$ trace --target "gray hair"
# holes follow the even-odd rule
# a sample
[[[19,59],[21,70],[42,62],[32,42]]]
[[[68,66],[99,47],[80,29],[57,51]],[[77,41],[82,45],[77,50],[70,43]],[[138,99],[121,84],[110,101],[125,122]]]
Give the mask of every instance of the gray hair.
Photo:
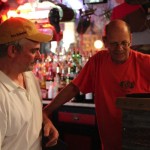
[[[22,46],[19,42],[20,41],[15,41],[13,42],[12,42],[4,44],[0,44],[0,58],[7,56],[7,51],[9,46],[11,46],[11,45],[15,47],[18,52],[22,51],[23,47]]]

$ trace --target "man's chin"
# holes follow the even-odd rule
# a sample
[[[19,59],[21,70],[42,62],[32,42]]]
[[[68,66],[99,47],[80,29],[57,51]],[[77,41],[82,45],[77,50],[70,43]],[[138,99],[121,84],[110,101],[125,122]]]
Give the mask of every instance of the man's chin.
[[[119,55],[116,57],[116,61],[120,63],[123,63],[127,61],[127,57],[126,56],[122,54],[123,55]]]
[[[124,64],[122,63],[126,62],[127,59],[121,58],[123,59],[119,58],[117,59],[113,59],[114,62],[118,64]]]
[[[27,68],[26,71],[33,71],[34,68],[35,67],[31,66]]]
[[[124,59],[118,59],[118,63],[122,64],[126,62],[128,60]]]

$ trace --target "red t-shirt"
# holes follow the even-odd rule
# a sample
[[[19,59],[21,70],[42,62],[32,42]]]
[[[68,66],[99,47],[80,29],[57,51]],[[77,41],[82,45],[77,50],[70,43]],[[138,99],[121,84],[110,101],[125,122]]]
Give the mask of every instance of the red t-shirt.
[[[131,50],[129,59],[123,64],[116,64],[112,62],[108,49],[103,51],[100,51],[95,55],[89,59],[87,63],[81,71],[77,78],[72,81],[83,93],[94,92],[95,97],[94,98],[96,112],[99,131],[101,139],[103,150],[121,150],[122,138],[122,117],[121,110],[116,107],[116,98],[124,96],[130,93],[139,93],[150,92],[150,55],[142,54],[142,53]]]

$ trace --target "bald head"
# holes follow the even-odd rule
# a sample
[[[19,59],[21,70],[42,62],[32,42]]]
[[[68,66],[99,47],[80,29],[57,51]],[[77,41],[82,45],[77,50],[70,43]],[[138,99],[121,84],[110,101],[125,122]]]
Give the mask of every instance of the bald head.
[[[114,20],[107,24],[105,29],[106,35],[107,36],[108,36],[110,32],[121,32],[125,30],[130,34],[131,33],[130,28],[128,24],[122,20],[117,19],[115,20]]]
[[[106,33],[105,37],[103,38],[104,40],[105,45],[108,49],[110,53],[111,57],[113,61],[113,62],[118,63],[124,63],[129,57],[130,48],[131,40],[131,34],[130,29],[127,23],[122,20],[117,19],[112,21],[108,24],[107,24],[105,29]]]

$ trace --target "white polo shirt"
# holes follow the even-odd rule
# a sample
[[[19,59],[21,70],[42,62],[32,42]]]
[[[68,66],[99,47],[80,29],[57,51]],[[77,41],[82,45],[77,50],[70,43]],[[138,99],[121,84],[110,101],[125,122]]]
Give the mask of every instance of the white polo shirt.
[[[42,150],[41,145],[41,137],[42,115],[42,106],[41,95],[39,86],[38,82],[32,72],[25,72],[24,75],[25,79],[26,89],[23,88],[18,85],[2,72],[0,70],[0,150]]]

